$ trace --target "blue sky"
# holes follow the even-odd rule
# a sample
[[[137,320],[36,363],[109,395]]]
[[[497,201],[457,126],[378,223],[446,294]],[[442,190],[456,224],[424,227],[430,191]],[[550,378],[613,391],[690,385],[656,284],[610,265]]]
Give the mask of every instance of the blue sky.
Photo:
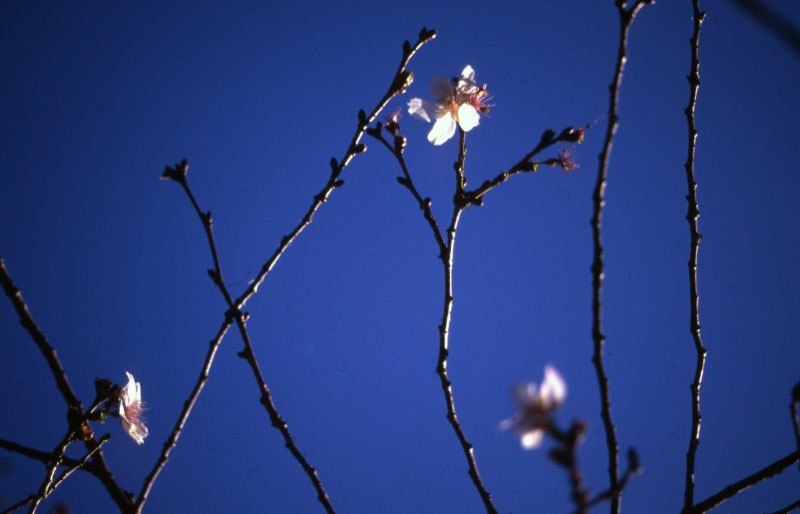
[[[204,211],[210,209],[227,286],[238,296],[327,180],[329,157],[344,154],[360,108],[369,110],[384,93],[400,58],[401,44],[427,25],[439,35],[410,62],[416,81],[385,113],[402,108],[411,97],[425,97],[435,75],[454,76],[469,63],[494,97],[491,113],[468,136],[467,179],[473,187],[513,164],[536,144],[543,129],[594,124],[574,154],[582,167],[568,174],[552,169],[513,178],[463,215],[456,245],[450,371],[459,418],[475,450],[481,474],[500,512],[569,512],[567,478],[540,450],[527,452],[496,424],[514,412],[508,392],[520,380],[540,380],[545,363],[558,367],[570,389],[559,422],[582,418],[591,426],[579,457],[587,484],[595,493],[607,487],[605,445],[591,352],[591,204],[617,43],[617,13],[610,2],[315,3],[297,4],[189,2],[127,4],[19,2],[0,5],[0,253],[42,330],[56,348],[78,397],[89,404],[96,375],[122,383],[130,370],[142,384],[151,436],[139,447],[112,420],[94,431],[113,435],[103,452],[122,487],[138,492],[199,373],[206,349],[224,316],[225,304],[205,272],[212,264],[202,228],[178,185],[157,180],[165,165],[189,159],[189,181]],[[443,281],[436,246],[413,198],[395,182],[397,163],[373,139],[363,139],[369,148],[344,171],[345,186],[336,190],[248,304],[250,334],[279,410],[340,512],[482,512],[460,447],[448,423],[435,367]],[[709,351],[703,390],[703,423],[697,461],[697,496],[699,500],[792,451],[794,443],[787,408],[790,390],[800,377],[798,326],[800,183],[796,158],[800,58],[731,4],[711,4],[702,31],[696,174],[700,207],[700,312],[704,343]],[[681,506],[695,353],[689,329],[685,160],[691,6],[688,0],[657,3],[642,10],[633,27],[606,193],[604,323],[613,415],[621,448],[636,447],[645,468],[622,496],[626,512],[674,512]],[[223,342],[203,394],[146,507],[151,512],[312,512],[320,510],[311,485],[267,419],[249,368],[236,355],[243,345],[232,330]],[[4,413],[0,437],[45,450],[53,448],[65,432],[64,407],[43,360],[6,301],[0,309],[4,354],[0,367],[0,400]],[[449,215],[456,141],[435,148],[424,139],[430,126],[407,115],[400,120],[411,174],[442,224]],[[733,499],[718,512],[769,511],[797,501],[797,467]],[[45,509],[61,501],[75,512],[111,512],[110,497],[93,477],[76,474],[53,495]],[[4,451],[0,491],[5,502],[15,502],[39,487],[42,465]],[[800,25],[800,6],[770,1]]]

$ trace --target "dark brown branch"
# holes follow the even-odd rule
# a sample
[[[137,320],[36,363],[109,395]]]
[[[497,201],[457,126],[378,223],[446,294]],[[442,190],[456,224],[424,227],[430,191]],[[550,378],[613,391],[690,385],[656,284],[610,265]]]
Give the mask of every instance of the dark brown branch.
[[[157,477],[167,462],[170,453],[175,447],[187,420],[208,378],[217,351],[222,340],[232,323],[230,316],[226,316],[215,337],[211,340],[205,360],[197,381],[191,393],[185,402],[174,427],[164,444],[161,452],[153,468],[146,478],[134,505],[134,512],[140,513],[145,503]]]
[[[289,234],[283,237],[280,243],[272,255],[264,264],[256,277],[235,302],[235,307],[240,310],[249,298],[253,295],[286,249],[295,239],[311,222],[315,213],[327,199],[335,187],[340,187],[343,183],[338,177],[354,156],[366,151],[366,147],[360,141],[366,129],[377,117],[393,97],[404,92],[406,88],[411,82],[412,74],[405,69],[413,56],[424,44],[435,38],[436,34],[434,30],[429,30],[423,27],[418,36],[418,41],[412,46],[407,40],[403,46],[403,56],[389,88],[368,116],[363,110],[359,111],[357,127],[343,158],[339,161],[331,157],[331,173],[327,182],[320,192],[314,196],[313,202],[300,222]]]
[[[700,30],[705,14],[700,11],[698,0],[692,0],[694,27],[690,41],[691,57],[690,72],[687,77],[690,88],[688,104],[684,111],[687,120],[688,136],[687,157],[685,165],[687,184],[687,198],[688,207],[686,217],[690,231],[690,254],[688,264],[690,312],[690,332],[693,338],[696,352],[696,364],[693,382],[690,386],[692,420],[690,438],[686,455],[684,502],[684,509],[694,504],[695,467],[696,455],[699,442],[701,421],[700,404],[700,394],[707,351],[702,342],[699,317],[699,297],[697,281],[698,252],[701,239],[698,229],[698,218],[700,214],[696,193],[697,185],[694,172],[697,132],[695,122],[695,111],[699,86],[699,38]]]
[[[607,129],[604,143],[599,158],[599,167],[593,196],[594,208],[591,224],[592,228],[594,255],[591,269],[593,278],[592,313],[593,361],[598,379],[601,399],[601,416],[603,421],[608,451],[608,470],[610,482],[609,489],[613,492],[611,500],[611,513],[618,514],[620,509],[620,487],[618,465],[618,445],[615,426],[612,420],[609,392],[609,382],[604,370],[603,357],[603,349],[605,337],[602,331],[602,284],[604,276],[603,248],[601,238],[602,212],[605,202],[604,196],[606,185],[608,168],[613,139],[618,126],[618,113],[619,93],[625,64],[627,57],[627,45],[629,30],[640,8],[647,2],[639,0],[628,10],[625,0],[617,0],[616,5],[619,17],[619,43],[614,75],[609,88],[610,94]]]
[[[260,285],[288,247],[311,222],[315,213],[327,199],[335,187],[341,186],[344,182],[337,178],[354,156],[365,151],[367,147],[359,142],[367,126],[375,119],[392,97],[404,92],[411,79],[411,73],[404,71],[410,59],[423,44],[435,38],[435,31],[424,28],[419,33],[418,42],[412,47],[407,41],[403,47],[403,57],[388,91],[368,117],[360,110],[358,126],[343,159],[339,162],[335,158],[331,159],[331,173],[324,187],[314,198],[313,202],[296,227],[286,236],[282,238],[277,248],[263,266],[257,276],[240,296],[233,302],[229,301],[230,295],[223,292],[229,307],[224,320],[216,336],[211,342],[204,365],[197,382],[190,396],[187,400],[176,424],[154,468],[146,479],[136,503],[136,513],[140,512],[158,474],[166,463],[169,453],[175,446],[185,423],[208,377],[215,353],[235,317],[241,333],[246,334],[243,326],[244,320],[240,310],[255,293]],[[210,212],[206,232],[209,241],[216,270],[211,275],[212,280],[223,285],[221,270],[213,239],[210,235]],[[244,354],[253,357],[251,365],[262,393],[262,404],[265,400],[264,390],[269,391],[258,368],[252,366],[256,361],[251,344],[248,350],[248,336]],[[177,170],[168,167],[163,178],[179,179],[180,173],[172,177]],[[194,198],[190,195],[193,206],[200,216],[206,229],[206,221]],[[274,418],[270,412],[271,420],[275,426],[286,425],[280,417]],[[316,477],[316,471],[310,467],[303,466],[306,471],[311,470],[310,478],[314,481]]]
[[[37,460],[45,464],[51,459],[52,453],[24,446],[12,441],[0,439],[0,448],[4,449],[8,451],[17,453],[33,460]],[[61,460],[64,465],[71,466],[75,465],[79,461],[66,457]],[[92,471],[87,469],[86,471]]]
[[[46,361],[55,380],[58,389],[70,409],[75,410],[80,414],[83,409],[69,382],[55,350],[49,343],[33,319],[19,289],[15,286],[5,266],[4,260],[0,257],[0,282],[7,296],[11,300],[23,326],[36,344]]]
[[[758,471],[724,488],[720,491],[701,502],[688,509],[683,509],[682,513],[691,514],[704,513],[718,506],[725,501],[763,480],[767,479],[782,472],[800,459],[800,452],[795,451],[770,464]]]
[[[48,342],[31,315],[20,291],[14,284],[5,266],[4,260],[0,257],[0,282],[5,293],[12,302],[22,325],[26,329],[46,360],[56,382],[57,387],[68,406],[67,420],[72,423],[75,417],[80,417],[83,410],[81,403],[72,389],[55,350]],[[131,503],[130,494],[123,490],[116,481],[107,466],[101,449],[93,455],[92,460],[87,466],[97,476],[121,511],[125,512],[130,509]],[[86,447],[91,450],[97,443],[93,438],[85,442]]]
[[[796,54],[800,55],[800,29],[787,20],[785,16],[778,12],[759,0],[730,0],[735,4],[745,11],[756,21],[769,31],[776,35],[781,41],[792,49]]]
[[[576,130],[571,127],[567,127],[557,136],[553,130],[546,130],[542,135],[538,144],[515,164],[492,179],[484,181],[479,187],[474,190],[465,192],[467,201],[472,204],[481,205],[483,196],[499,185],[508,180],[510,177],[519,173],[532,172],[536,172],[539,163],[530,160],[543,150],[558,143],[565,142],[581,142],[583,139],[583,134],[587,127]],[[548,165],[554,164],[557,160],[553,160],[553,163],[548,163]]]
[[[405,136],[394,135],[394,146],[390,145],[388,141],[382,136],[380,125],[376,128],[372,129],[368,129],[367,134],[381,142],[392,154],[398,162],[403,172],[404,177],[397,177],[398,183],[407,188],[417,202],[420,208],[423,212],[423,216],[430,226],[440,252],[440,258],[447,253],[447,246],[443,238],[440,228],[433,215],[431,208],[431,199],[427,197],[423,199],[415,186],[408,170],[403,154],[406,142]]]
[[[449,328],[451,320],[453,297],[452,277],[454,248],[455,238],[460,216],[468,204],[464,202],[464,194],[466,185],[465,172],[465,159],[466,155],[465,132],[459,127],[459,148],[458,159],[454,165],[456,185],[453,201],[454,205],[451,220],[446,232],[447,236],[446,252],[440,256],[443,265],[444,277],[444,295],[442,321],[439,327],[440,339],[438,360],[436,370],[439,377],[447,408],[447,417],[461,445],[468,463],[469,474],[483,501],[487,512],[496,513],[490,494],[483,483],[479,473],[474,453],[473,445],[468,441],[456,413],[452,385],[447,373],[447,364],[449,337]]]
[[[318,476],[316,469],[311,466],[300,451],[291,435],[287,425],[283,420],[277,410],[272,399],[271,394],[255,357],[252,345],[245,324],[246,316],[234,306],[232,298],[224,282],[214,239],[212,227],[212,217],[210,212],[204,213],[200,208],[188,184],[186,177],[188,169],[188,165],[185,160],[177,168],[167,168],[164,174],[166,178],[171,178],[175,180],[182,186],[204,227],[215,268],[208,273],[220,291],[228,306],[227,320],[233,319],[236,323],[245,346],[245,351],[241,353],[245,355],[252,369],[261,392],[261,402],[267,411],[273,426],[277,428],[283,436],[287,447],[309,477],[318,494],[318,498],[327,512],[334,512],[328,496]]]
[[[53,492],[76,470],[83,467],[92,456],[110,439],[110,435],[106,434],[97,444],[93,449],[89,450],[85,456],[79,460],[69,459],[63,456],[63,451],[61,457],[53,467],[53,474],[59,465],[67,465],[68,467],[55,481],[47,480],[44,487],[37,495],[31,495],[9,508],[3,511],[0,514],[6,514],[14,511],[30,503],[32,506],[29,512],[35,512],[40,502],[47,498]],[[52,453],[41,452],[42,455],[31,457],[46,463],[53,457]],[[50,473],[50,465],[47,465],[48,469],[48,476]],[[24,449],[31,450],[24,447],[19,447]],[[38,453],[35,449],[31,451]],[[25,454],[28,452],[19,452]]]

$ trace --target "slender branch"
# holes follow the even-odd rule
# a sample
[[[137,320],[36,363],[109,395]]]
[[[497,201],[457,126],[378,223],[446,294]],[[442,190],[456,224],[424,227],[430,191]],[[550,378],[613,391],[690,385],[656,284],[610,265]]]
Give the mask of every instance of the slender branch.
[[[508,169],[500,173],[492,179],[484,181],[479,187],[474,190],[465,193],[468,201],[472,204],[481,205],[483,196],[499,185],[508,180],[510,177],[519,173],[532,172],[536,172],[539,163],[530,160],[543,150],[558,143],[565,142],[582,142],[584,133],[587,127],[576,130],[571,127],[567,127],[557,136],[554,130],[548,130],[544,131],[538,144],[515,164]],[[558,160],[552,160],[552,163],[548,162],[548,165],[556,164]]]
[[[188,418],[204,386],[208,379],[215,355],[223,338],[232,324],[231,316],[226,316],[216,335],[209,344],[209,348],[197,381],[192,391],[184,404],[173,429],[164,444],[161,452],[153,468],[145,479],[141,490],[134,504],[134,512],[140,513],[147,499],[156,479],[168,461],[169,455],[176,445]]]
[[[696,364],[693,382],[690,386],[692,420],[690,438],[686,455],[685,487],[684,494],[684,509],[694,504],[695,459],[699,442],[701,421],[700,404],[700,393],[707,351],[702,342],[699,317],[699,298],[697,280],[698,251],[701,238],[698,229],[698,218],[700,214],[696,193],[697,185],[694,172],[697,132],[695,124],[695,111],[699,86],[699,38],[700,30],[705,14],[700,11],[699,0],[692,0],[694,26],[692,36],[690,40],[691,56],[690,72],[687,77],[690,88],[688,104],[684,111],[687,121],[688,135],[687,158],[685,164],[687,184],[687,198],[688,207],[686,217],[690,231],[690,254],[688,263],[690,308],[690,332],[693,338],[696,352]]]
[[[81,403],[72,389],[55,350],[49,343],[33,319],[20,291],[14,284],[6,268],[4,261],[0,257],[0,282],[5,293],[12,302],[22,325],[26,329],[45,359],[56,382],[57,387],[68,406],[67,418],[70,424],[74,424],[75,420],[80,417],[83,410]],[[93,454],[92,460],[87,467],[97,476],[121,511],[125,512],[130,508],[131,502],[130,494],[123,490],[116,481],[107,466],[101,449],[100,450]],[[97,442],[93,437],[85,442],[86,448],[91,450]]]
[[[258,365],[244,325],[246,317],[240,310],[253,295],[288,247],[311,222],[315,213],[327,199],[333,190],[344,183],[338,177],[354,156],[365,151],[367,147],[359,142],[368,124],[375,119],[391,98],[405,91],[413,76],[405,70],[410,59],[423,44],[435,38],[435,31],[424,28],[419,33],[418,41],[413,47],[406,41],[403,47],[403,57],[389,89],[368,118],[362,109],[359,113],[359,121],[356,131],[342,160],[331,159],[331,173],[324,187],[314,198],[311,205],[296,227],[286,236],[282,238],[277,248],[262,267],[258,275],[234,302],[224,284],[211,228],[211,214],[203,214],[191,192],[184,184],[188,164],[182,163],[174,168],[167,167],[162,177],[175,179],[183,186],[204,226],[214,262],[214,270],[209,272],[212,279],[219,286],[229,308],[215,338],[211,341],[206,359],[195,387],[187,400],[175,426],[163,449],[155,466],[148,476],[136,502],[136,513],[140,512],[159,473],[167,462],[169,453],[175,446],[185,423],[209,375],[215,354],[226,332],[235,320],[245,343],[245,351],[240,354],[246,357],[252,368],[262,394],[261,401],[269,413],[271,421],[282,433],[291,452],[298,460],[314,484],[321,502],[332,512],[327,497],[314,469],[304,459],[292,441],[288,428],[278,414]]]
[[[24,446],[12,441],[0,439],[0,448],[22,455],[31,459],[39,461],[45,464],[51,459],[52,453]],[[78,461],[64,456],[62,463],[68,466],[74,466]],[[92,471],[87,469],[86,471]]]
[[[704,513],[718,506],[728,499],[758,483],[782,472],[794,463],[800,460],[800,451],[793,451],[793,452],[764,467],[760,470],[724,488],[717,493],[689,508],[684,508],[682,512],[689,514]]]
[[[236,309],[241,309],[249,298],[253,295],[286,249],[313,219],[313,215],[327,199],[335,187],[340,187],[343,183],[338,177],[354,156],[365,151],[367,146],[359,143],[366,129],[377,117],[393,97],[405,91],[413,78],[413,74],[405,70],[412,56],[425,44],[435,38],[436,32],[423,27],[418,36],[417,42],[412,46],[407,40],[403,46],[403,56],[388,90],[368,116],[363,110],[359,111],[357,127],[343,158],[339,161],[331,157],[331,174],[327,182],[320,192],[314,196],[314,200],[299,224],[287,235],[283,237],[280,243],[272,255],[264,264],[256,277],[235,302]]]
[[[440,252],[440,260],[447,252],[447,245],[443,238],[441,230],[433,215],[431,208],[431,200],[429,197],[423,198],[416,188],[407,167],[403,154],[406,142],[406,138],[398,135],[394,135],[394,146],[390,145],[388,141],[384,138],[381,132],[380,123],[377,128],[371,128],[367,130],[368,134],[379,141],[389,150],[399,163],[403,173],[404,177],[397,177],[398,183],[407,188],[417,202],[421,210],[432,231],[435,240]]]
[[[92,456],[110,439],[110,435],[106,434],[97,444],[93,449],[89,450],[85,456],[79,460],[69,459],[63,456],[59,459],[60,464],[70,466],[51,484],[48,483],[44,491],[40,491],[37,495],[32,494],[11,507],[3,511],[0,514],[6,514],[14,511],[30,503],[33,504],[30,511],[34,513],[39,504],[51,494],[76,470],[83,467]],[[31,450],[35,453],[43,454],[33,458],[46,462],[52,457],[52,453],[39,452],[35,450]],[[53,472],[57,469],[58,465],[53,468]],[[27,452],[21,452],[20,453],[27,454]]]
[[[439,352],[436,370],[439,377],[444,395],[447,411],[447,417],[462,447],[469,466],[469,474],[483,501],[487,512],[496,513],[490,494],[483,483],[479,473],[474,453],[474,447],[467,439],[456,413],[452,385],[447,373],[447,364],[449,337],[449,330],[451,319],[453,300],[452,274],[453,266],[454,245],[460,216],[468,204],[464,202],[464,194],[466,183],[464,168],[466,154],[465,133],[459,126],[459,150],[458,159],[454,165],[456,185],[453,201],[454,205],[451,220],[446,232],[447,236],[446,252],[440,257],[443,265],[444,277],[444,295],[442,321],[439,327],[440,339]]]
[[[610,96],[606,136],[599,158],[599,168],[593,196],[594,208],[591,224],[593,233],[593,241],[594,255],[591,269],[593,277],[592,316],[592,333],[594,350],[592,359],[598,379],[601,399],[601,416],[603,421],[608,451],[608,470],[610,482],[610,490],[614,492],[611,499],[611,512],[617,514],[620,509],[620,496],[618,462],[618,445],[615,426],[612,420],[609,393],[609,382],[604,369],[603,358],[603,349],[605,337],[602,331],[602,286],[604,275],[603,248],[601,238],[602,212],[605,202],[604,196],[606,185],[608,168],[613,139],[618,126],[618,112],[619,94],[624,68],[627,58],[627,46],[629,30],[639,10],[647,2],[639,0],[627,11],[625,0],[616,0],[620,26],[618,51],[614,74],[610,87]]]
[[[36,344],[46,361],[55,380],[57,387],[69,408],[80,413],[82,409],[81,403],[72,388],[55,350],[49,343],[33,319],[19,289],[15,286],[6,268],[4,261],[0,257],[0,282],[7,296],[11,300],[23,326]]]
[[[214,264],[214,270],[209,270],[209,274],[220,291],[226,302],[229,310],[225,319],[233,319],[236,323],[245,346],[245,354],[254,374],[262,394],[261,401],[268,413],[273,426],[277,427],[283,436],[287,447],[309,477],[318,494],[319,500],[323,505],[327,512],[335,512],[318,476],[316,469],[311,466],[300,451],[292,437],[287,425],[283,420],[277,410],[272,399],[271,394],[255,357],[252,345],[245,324],[247,316],[235,307],[231,296],[224,281],[212,229],[212,217],[210,212],[204,213],[200,208],[190,188],[186,177],[188,169],[188,164],[185,159],[177,168],[167,168],[164,174],[165,178],[171,178],[177,181],[182,187],[194,208],[204,228]]]

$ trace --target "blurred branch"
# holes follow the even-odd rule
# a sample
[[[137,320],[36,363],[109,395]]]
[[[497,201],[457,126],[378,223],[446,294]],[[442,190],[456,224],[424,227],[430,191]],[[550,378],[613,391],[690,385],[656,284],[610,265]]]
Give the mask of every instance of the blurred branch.
[[[0,257],[0,282],[5,293],[12,302],[22,325],[26,329],[45,359],[56,382],[57,387],[68,406],[67,417],[71,426],[75,424],[76,419],[80,418],[83,410],[81,403],[70,386],[68,379],[55,350],[48,342],[31,315],[20,290],[15,286],[6,268],[4,261]],[[119,486],[107,466],[101,450],[99,448],[92,456],[92,461],[88,466],[103,484],[109,493],[112,499],[123,512],[127,511],[131,505],[130,495]],[[98,443],[93,436],[84,442],[88,450],[94,450]]]
[[[758,471],[724,488],[717,493],[689,508],[684,508],[681,513],[688,514],[694,514],[706,512],[718,506],[728,499],[758,483],[782,472],[787,468],[800,459],[800,451],[795,451],[770,464]]]
[[[611,513],[618,514],[620,509],[620,486],[618,466],[618,445],[615,426],[612,420],[609,393],[609,382],[604,370],[603,353],[605,337],[602,331],[602,286],[604,275],[603,248],[601,238],[602,214],[609,162],[613,139],[619,124],[618,115],[619,92],[622,80],[624,67],[627,59],[627,47],[629,30],[637,14],[647,1],[637,0],[631,8],[627,10],[627,2],[623,0],[616,0],[615,4],[618,12],[619,20],[619,40],[614,75],[609,88],[610,94],[607,129],[604,143],[599,158],[599,167],[593,195],[594,208],[591,223],[593,235],[593,263],[591,268],[593,279],[592,312],[593,362],[597,375],[601,399],[601,416],[603,421],[608,451],[608,472],[610,481],[611,501]]]
[[[699,298],[697,280],[698,250],[701,239],[698,229],[698,218],[700,214],[696,192],[697,186],[694,173],[697,132],[695,122],[695,111],[699,86],[699,40],[700,28],[705,15],[700,9],[698,0],[692,0],[694,27],[690,41],[691,57],[690,72],[687,77],[690,87],[688,104],[684,111],[687,121],[688,135],[687,158],[685,164],[687,184],[687,198],[688,207],[686,217],[690,230],[690,254],[688,264],[690,303],[690,332],[693,338],[696,352],[696,364],[693,382],[690,387],[692,396],[691,410],[692,420],[690,438],[686,455],[685,487],[684,492],[684,509],[694,504],[694,478],[696,454],[699,442],[701,421],[700,406],[700,393],[707,351],[702,343],[699,316]]]
[[[729,0],[744,11],[764,28],[776,35],[781,41],[792,49],[796,54],[800,55],[800,29],[787,20],[785,16],[778,12],[759,0]]]

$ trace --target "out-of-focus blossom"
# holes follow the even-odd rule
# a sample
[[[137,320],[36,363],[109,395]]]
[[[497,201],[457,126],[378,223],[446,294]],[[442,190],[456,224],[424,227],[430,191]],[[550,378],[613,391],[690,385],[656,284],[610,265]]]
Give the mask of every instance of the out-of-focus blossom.
[[[580,167],[580,165],[574,159],[573,152],[574,154],[574,147],[570,147],[563,150],[558,151],[558,162],[560,167],[565,171],[570,171]]]
[[[454,136],[457,124],[467,133],[479,124],[480,113],[488,113],[489,109],[485,102],[488,98],[487,85],[478,86],[474,79],[475,71],[469,64],[462,71],[460,79],[449,80],[444,77],[437,77],[433,80],[430,90],[437,102],[432,102],[418,98],[411,99],[408,103],[408,112],[416,118],[429,122],[435,120],[434,125],[427,137],[430,142],[435,145],[440,145]]]
[[[543,437],[546,427],[550,424],[552,412],[561,406],[566,396],[566,383],[552,366],[545,366],[543,382],[538,389],[534,383],[520,384],[515,387],[513,394],[513,398],[518,410],[517,416],[500,422],[500,430],[514,430],[520,437],[522,447],[529,450],[538,447]]]
[[[144,407],[141,396],[141,384],[135,381],[134,377],[130,372],[126,372],[128,383],[119,391],[119,414],[123,428],[138,444],[143,444],[145,438],[148,434],[148,430],[144,423],[143,413]]]

